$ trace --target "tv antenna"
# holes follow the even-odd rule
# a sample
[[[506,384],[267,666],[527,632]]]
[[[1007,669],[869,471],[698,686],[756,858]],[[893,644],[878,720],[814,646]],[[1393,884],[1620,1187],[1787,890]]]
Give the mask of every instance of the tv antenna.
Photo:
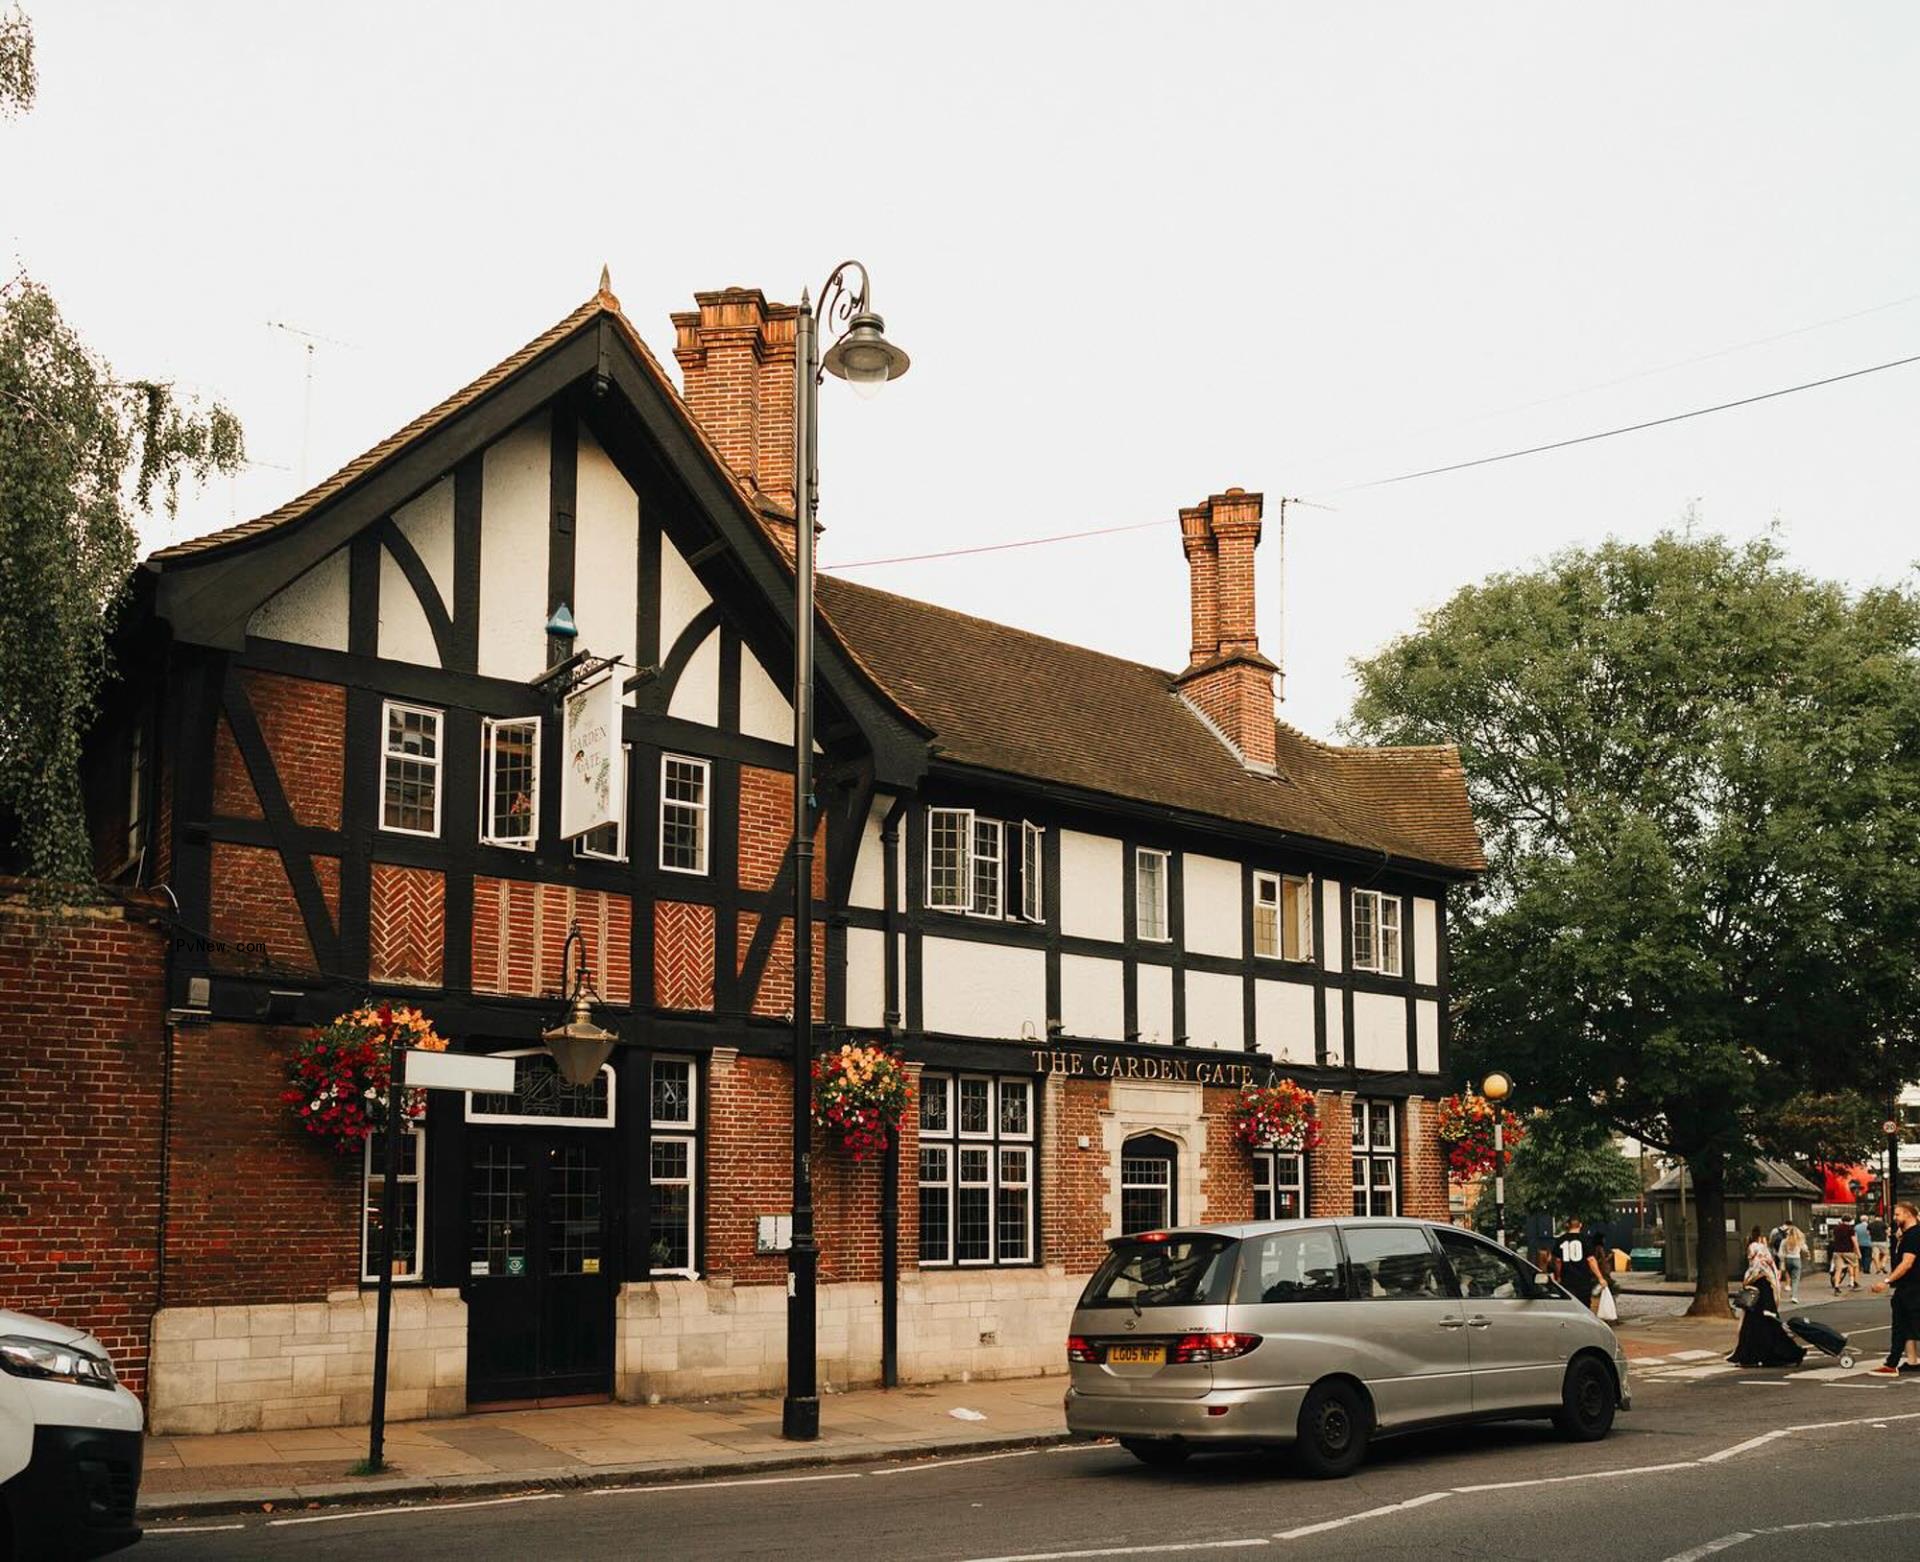
[[[316,345],[323,344],[357,351],[357,345],[281,321],[269,320],[267,326],[299,339],[304,343],[305,371],[303,416],[299,471],[299,482],[303,492],[309,484],[309,460]]]

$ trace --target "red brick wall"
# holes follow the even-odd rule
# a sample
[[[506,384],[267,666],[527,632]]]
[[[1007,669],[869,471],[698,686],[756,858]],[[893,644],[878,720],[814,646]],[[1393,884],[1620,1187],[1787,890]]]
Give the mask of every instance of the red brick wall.
[[[1105,1253],[1109,1156],[1104,1146],[1100,1115],[1111,1103],[1108,1083],[1089,1079],[1069,1080],[1049,1075],[1042,1083],[1042,1110],[1048,1167],[1042,1200],[1043,1252],[1045,1262],[1063,1264],[1069,1273],[1091,1273]],[[1078,1148],[1078,1137],[1087,1136],[1089,1149]]]
[[[264,959],[295,970],[316,970],[318,965],[279,853],[273,849],[217,841],[212,844],[212,890],[209,928],[217,946],[210,959],[216,969],[243,970],[260,968]],[[315,854],[312,860],[325,902],[337,928],[339,912],[340,858]]]
[[[340,825],[345,733],[345,689],[341,686],[250,670],[240,674],[296,822],[311,827],[336,830]],[[251,780],[224,717],[217,726],[214,762],[214,809],[217,814],[258,818],[261,813]]]
[[[1444,1154],[1437,1132],[1437,1111],[1433,1102],[1417,1097],[1408,1100],[1401,1115],[1402,1175],[1402,1213],[1413,1217],[1444,1222],[1450,1218],[1447,1172]]]
[[[1352,1215],[1352,1126],[1351,1097],[1337,1092],[1320,1092],[1316,1099],[1322,1142],[1313,1153],[1309,1174],[1308,1201],[1311,1215],[1321,1217]]]
[[[1233,1112],[1238,1091],[1210,1088],[1203,1091],[1206,1138],[1202,1161],[1203,1177],[1202,1186],[1206,1199],[1206,1220],[1210,1223],[1250,1220],[1253,1214],[1252,1152],[1234,1136]]]
[[[793,1010],[793,935],[791,918],[782,917],[777,927],[770,952],[756,992],[751,995],[750,1010],[757,1015],[777,1018]],[[813,973],[812,1008],[815,1021],[825,1021],[825,929],[816,923],[813,929]],[[738,915],[737,955],[743,970],[760,918],[756,913],[743,912]]]
[[[369,927],[369,977],[375,981],[439,987],[443,977],[445,918],[445,876],[437,871],[374,862],[371,868],[371,897]]]
[[[571,973],[562,971],[562,955],[570,927],[577,921],[584,939],[593,982],[602,1000],[623,1005],[631,999],[631,897],[555,884],[482,877],[475,877],[472,946],[473,991],[533,997],[563,991],[570,985]]]
[[[710,1012],[715,1005],[715,915],[713,907],[703,904],[662,901],[655,903],[654,1001],[659,1007]]]
[[[757,1256],[754,1252],[757,1216],[787,1213],[791,1207],[790,1151],[791,1121],[790,1067],[778,1059],[740,1057],[729,1049],[715,1050],[708,1076],[707,1203],[704,1269],[732,1273],[738,1284],[779,1284],[787,1269],[784,1256]]]
[[[176,1028],[172,1080],[174,1124],[167,1217],[166,1306],[317,1301],[331,1288],[357,1284],[359,1257],[357,1218],[361,1163],[357,1155],[340,1155],[303,1129],[282,1101],[288,1048],[303,1034],[295,1029],[224,1022]]]
[[[770,891],[791,843],[793,830],[792,774],[743,765],[740,772],[740,809],[739,882],[743,888],[758,892]],[[813,864],[813,892],[816,900],[825,899],[825,820],[816,823]]]
[[[149,1319],[157,1298],[161,1103],[165,1032],[163,994],[166,937],[161,931],[105,909],[37,918],[15,903],[0,907],[0,1007],[8,1017],[0,1038],[0,1298],[8,1306],[93,1332],[109,1350],[128,1387],[144,1392]]]

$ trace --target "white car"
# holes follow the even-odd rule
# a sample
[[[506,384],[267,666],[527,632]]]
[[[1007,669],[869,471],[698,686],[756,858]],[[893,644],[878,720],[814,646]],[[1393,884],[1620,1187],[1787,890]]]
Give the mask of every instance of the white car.
[[[141,1537],[134,1515],[142,1462],[143,1412],[139,1400],[118,1382],[108,1353],[93,1335],[31,1315],[0,1309],[0,1558],[93,1558],[132,1544]]]

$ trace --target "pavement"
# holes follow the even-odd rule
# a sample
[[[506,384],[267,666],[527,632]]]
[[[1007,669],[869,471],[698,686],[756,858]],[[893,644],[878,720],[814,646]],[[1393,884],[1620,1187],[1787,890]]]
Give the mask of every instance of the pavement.
[[[831,1465],[563,1488],[537,1486],[440,1501],[239,1512],[151,1524],[143,1548],[170,1562],[249,1562],[265,1554],[298,1562],[351,1562],[404,1549],[411,1562],[529,1556],[843,1562],[850,1556],[941,1562],[1057,1562],[1085,1558],[1177,1559],[1256,1551],[1309,1559],[1426,1562],[1445,1557],[1562,1562],[1569,1556],[1619,1562],[1803,1562],[1811,1549],[1894,1559],[1920,1556],[1920,1503],[1910,1495],[1920,1420],[1920,1381],[1824,1376],[1819,1368],[1684,1374],[1720,1362],[1733,1336],[1732,1321],[1661,1318],[1623,1324],[1620,1332],[1635,1366],[1635,1404],[1601,1443],[1568,1444],[1542,1423],[1490,1424],[1380,1441],[1351,1480],[1306,1480],[1289,1460],[1263,1455],[1201,1456],[1174,1470],[1148,1470],[1112,1444],[1047,1442],[1044,1429],[1024,1448],[949,1447],[897,1458],[840,1446]],[[1055,1402],[1061,1379],[844,1396],[885,1408],[925,1393],[928,1417],[997,1389],[1032,1411]],[[1886,1346],[1884,1299],[1849,1300],[1809,1309],[1859,1339],[1870,1361]],[[603,1407],[641,1422],[666,1410],[707,1415],[707,1407]]]

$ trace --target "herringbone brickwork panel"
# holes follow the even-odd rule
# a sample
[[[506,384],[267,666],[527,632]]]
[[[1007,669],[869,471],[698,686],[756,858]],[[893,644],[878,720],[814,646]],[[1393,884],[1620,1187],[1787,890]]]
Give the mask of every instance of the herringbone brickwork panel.
[[[756,1016],[779,1017],[790,1014],[793,1008],[793,932],[791,918],[781,918],[774,935],[771,949],[757,989],[751,996],[750,1009]],[[825,930],[816,923],[813,929],[813,1012],[816,1022],[825,1020]],[[738,917],[738,956],[743,972],[760,920],[757,914],[743,911]]]
[[[665,1008],[712,1011],[715,1001],[715,926],[712,906],[664,901],[655,904],[655,1004]]]
[[[445,877],[437,871],[379,863],[373,864],[369,932],[369,976],[372,981],[437,987],[442,982],[445,922]]]

